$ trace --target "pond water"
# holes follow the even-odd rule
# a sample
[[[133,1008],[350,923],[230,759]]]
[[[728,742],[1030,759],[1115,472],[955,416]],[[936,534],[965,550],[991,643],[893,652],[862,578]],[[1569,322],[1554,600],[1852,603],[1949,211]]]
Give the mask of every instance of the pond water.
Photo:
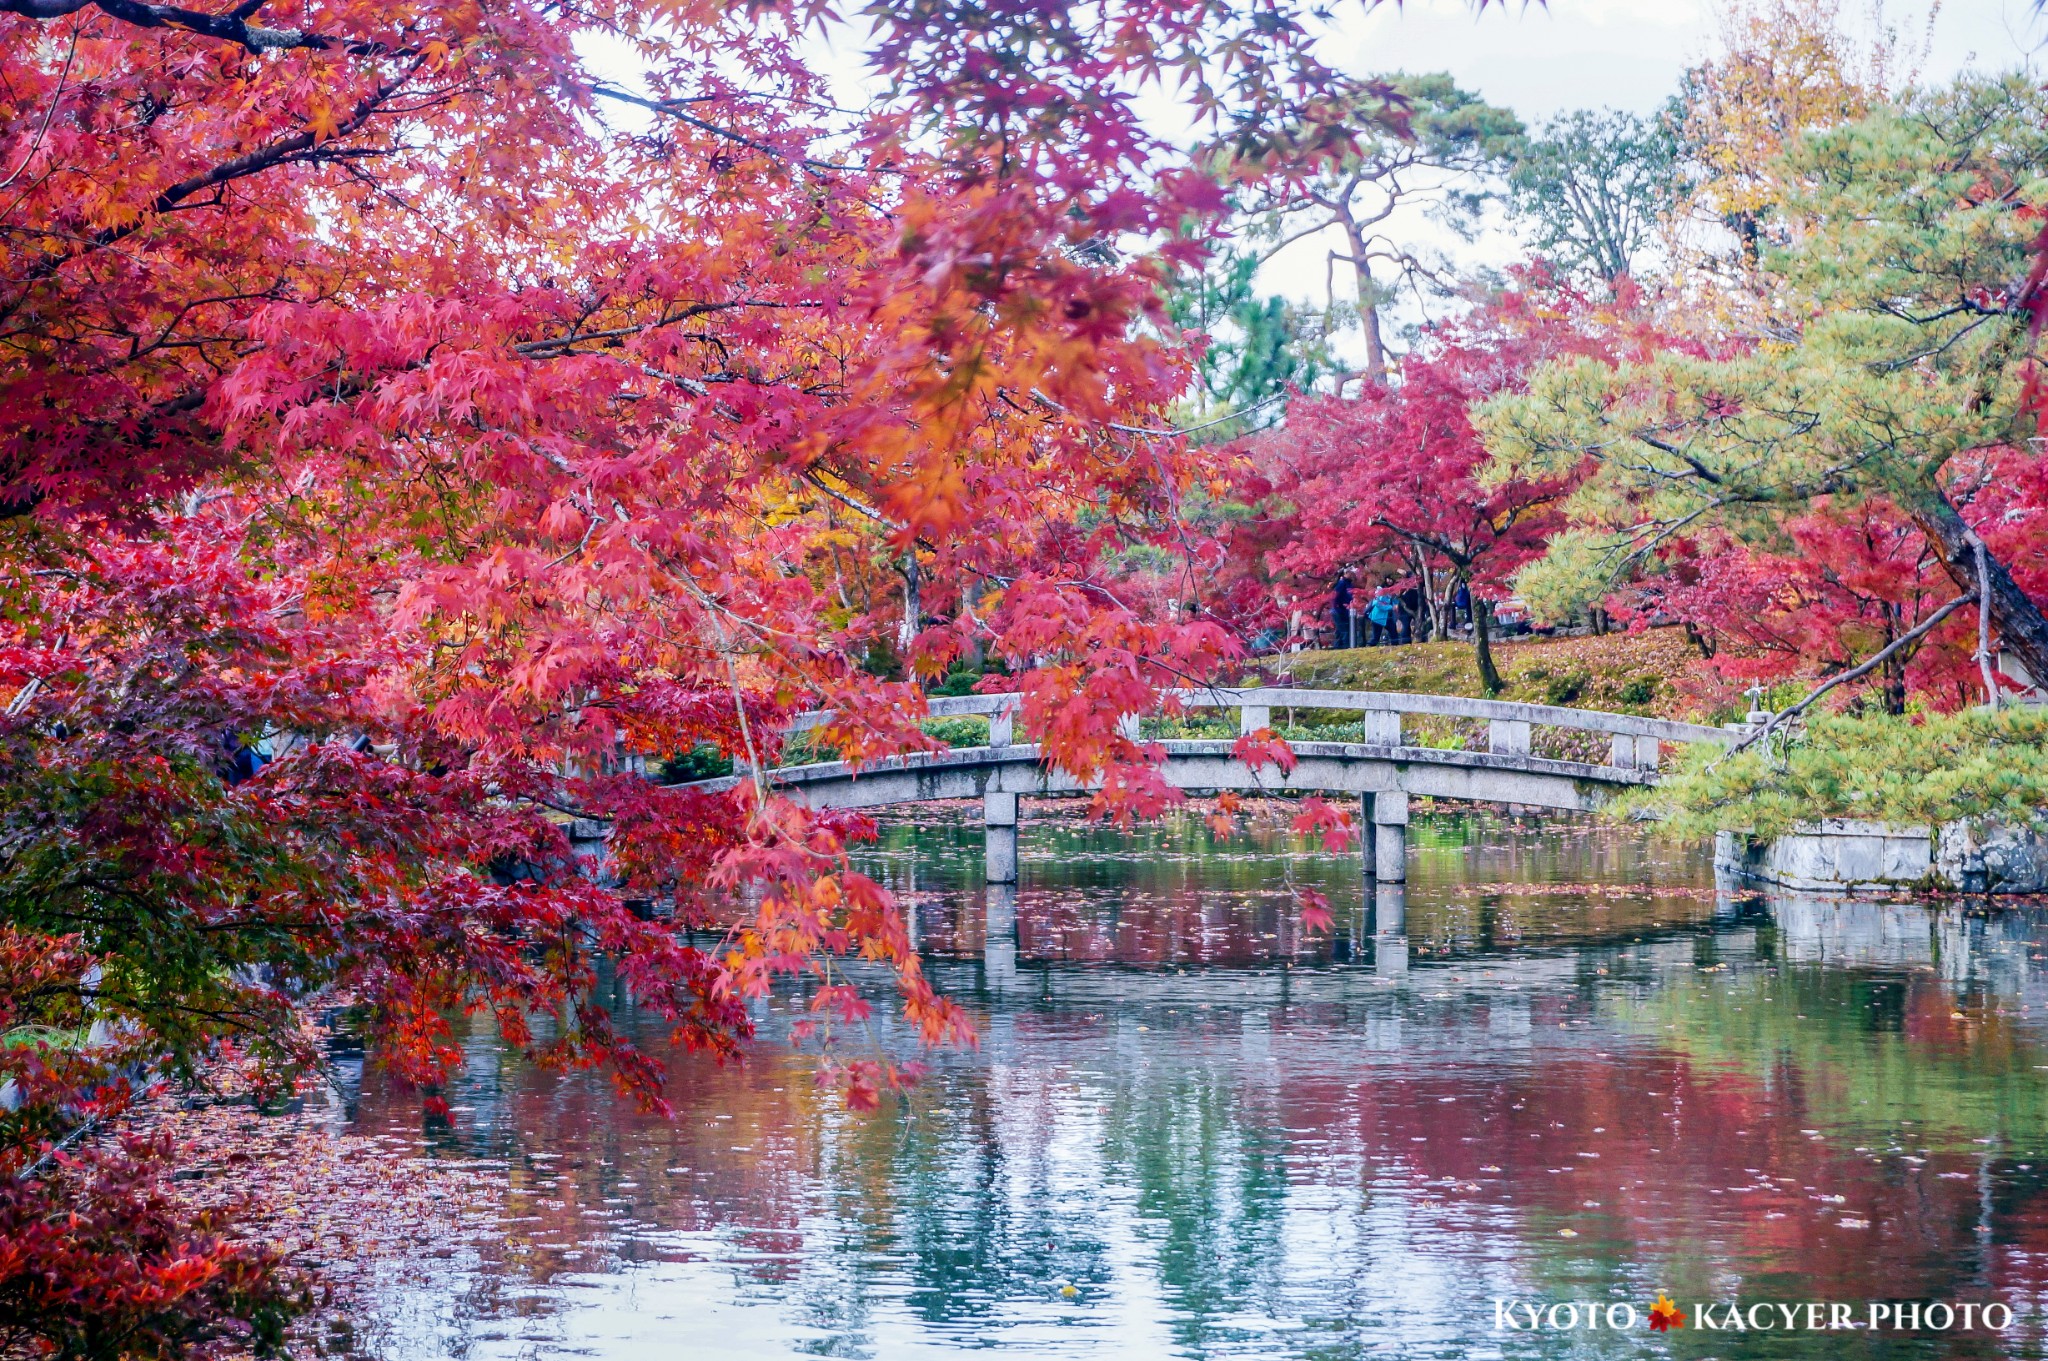
[[[983,888],[979,828],[959,806],[888,821],[864,861],[914,902],[933,976],[977,1018],[980,1050],[941,1055],[909,1101],[850,1115],[776,1039],[801,998],[763,1008],[763,1040],[737,1070],[676,1058],[673,1121],[636,1114],[595,1077],[540,1075],[476,1036],[450,1128],[423,1129],[417,1099],[370,1073],[350,1111],[353,1128],[419,1144],[422,1157],[480,1158],[510,1180],[495,1228],[365,1305],[359,1344],[379,1357],[1120,1358],[2042,1356],[2048,1258],[2048,923],[2035,915],[1717,893],[1706,854],[1591,823],[1418,816],[1405,901],[1369,907],[1353,860],[1312,851],[1271,827],[1217,842],[1197,817],[1119,833],[1049,803],[1025,816],[1021,891]],[[1871,1304],[1910,1300],[1956,1308],[1947,1331],[1810,1331],[1841,1302],[1864,1324]],[[1303,938],[1290,884],[1315,883],[1338,909],[1333,938]],[[1598,1331],[1504,1329],[1565,1301],[1599,1304]],[[1660,1290],[1677,1300],[1686,1326],[1652,1333],[1646,1315]],[[2009,1306],[2010,1328],[1962,1327],[1963,1304]]]

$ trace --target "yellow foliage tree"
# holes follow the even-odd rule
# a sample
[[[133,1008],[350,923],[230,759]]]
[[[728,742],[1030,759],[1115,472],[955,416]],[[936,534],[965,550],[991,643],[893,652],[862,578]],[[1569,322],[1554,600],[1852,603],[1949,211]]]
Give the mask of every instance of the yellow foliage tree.
[[[1873,0],[1861,23],[1845,22],[1843,0],[1722,0],[1720,51],[1687,73],[1676,116],[1688,177],[1687,191],[1672,222],[1670,249],[1682,293],[1707,307],[1686,310],[1706,324],[1769,332],[1773,328],[1774,292],[1761,258],[1770,247],[1796,245],[1806,233],[1782,174],[1783,155],[1801,136],[1853,123],[1912,81],[1925,45],[1908,44],[1886,16],[1883,0]],[[1922,25],[1931,25],[1940,0],[1931,0]]]

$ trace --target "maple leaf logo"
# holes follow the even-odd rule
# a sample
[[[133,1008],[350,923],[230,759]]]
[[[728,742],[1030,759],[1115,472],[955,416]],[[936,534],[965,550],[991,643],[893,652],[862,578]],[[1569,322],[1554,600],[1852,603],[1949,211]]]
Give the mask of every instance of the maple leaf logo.
[[[1649,1311],[1649,1325],[1652,1331],[1666,1331],[1685,1327],[1685,1316],[1678,1306],[1660,1291],[1656,1301]]]

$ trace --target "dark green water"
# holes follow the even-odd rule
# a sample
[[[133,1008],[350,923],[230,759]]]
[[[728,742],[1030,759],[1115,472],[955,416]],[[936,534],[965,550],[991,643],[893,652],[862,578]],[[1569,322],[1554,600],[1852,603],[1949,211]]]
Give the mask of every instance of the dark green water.
[[[635,1114],[597,1080],[539,1075],[476,1039],[450,1131],[422,1133],[416,1097],[367,1079],[355,1126],[420,1143],[423,1156],[489,1158],[511,1178],[498,1227],[370,1302],[361,1335],[386,1357],[895,1358],[1806,1357],[2041,1356],[2048,1270],[2048,925],[2036,916],[1718,894],[1704,854],[1584,823],[1418,818],[1402,936],[1377,936],[1355,865],[1265,829],[1219,843],[1193,818],[1127,833],[1087,826],[1050,804],[1026,816],[1021,892],[993,903],[980,882],[979,829],[953,808],[886,823],[867,865],[913,901],[934,977],[977,1016],[980,1051],[940,1055],[910,1101],[851,1116],[775,1038],[800,997],[763,1009],[763,1041],[740,1070],[678,1059],[672,1122]],[[1854,1323],[1893,1300],[2010,1307],[2009,1329],[1788,1330],[1784,1306],[1847,1305]],[[1288,878],[1321,887],[1338,911],[1334,940],[1300,933]],[[1571,1301],[1600,1306],[1599,1330],[1513,1331],[1499,1325]],[[1678,1300],[1687,1326],[1653,1334],[1644,1317],[1660,1289]],[[1771,1326],[1729,1330],[1726,1308]]]

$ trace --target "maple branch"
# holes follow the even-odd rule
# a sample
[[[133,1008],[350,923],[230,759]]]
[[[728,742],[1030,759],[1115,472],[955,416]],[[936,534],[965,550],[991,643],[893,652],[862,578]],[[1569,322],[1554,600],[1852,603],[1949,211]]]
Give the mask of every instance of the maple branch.
[[[560,357],[557,353],[583,343],[616,341],[719,312],[742,309],[803,310],[820,308],[824,304],[813,302],[790,303],[748,298],[719,302],[695,303],[647,322],[595,331],[584,331],[513,344],[512,350],[523,357]],[[649,375],[674,380],[674,376],[662,372]]]
[[[167,187],[154,199],[147,210],[125,225],[100,229],[71,251],[46,257],[24,276],[29,279],[47,278],[71,261],[114,244],[143,229],[151,216],[169,213],[203,189],[216,188],[284,165],[388,154],[384,149],[335,147],[333,143],[363,127],[383,103],[407,83],[423,64],[425,57],[416,57],[403,71],[364,96],[347,117],[324,140],[309,128],[218,164],[208,170]],[[35,0],[0,0],[0,11],[15,3],[31,3]]]
[[[1413,530],[1393,523],[1382,515],[1374,514],[1369,523],[1386,529],[1416,546],[1438,552],[1461,571],[1469,573],[1477,556],[1476,549],[1455,550],[1449,537],[1431,534],[1427,531]]]
[[[300,29],[276,29],[250,24],[247,20],[262,7],[262,0],[247,0],[225,15],[216,15],[172,5],[142,3],[138,0],[0,0],[0,11],[38,20],[60,19],[92,6],[112,17],[138,27],[184,31],[237,44],[252,53],[298,49],[341,50],[357,56],[403,55],[402,51],[377,41],[340,39]]]
[[[1285,391],[1271,395],[1237,411],[1193,426],[1156,428],[1139,426],[1110,421],[1099,422],[1103,427],[1121,432],[1156,438],[1172,438],[1194,433],[1239,419],[1289,396]],[[1071,409],[1051,398],[1039,389],[1033,388],[1029,394],[1041,404],[1068,415],[1078,415]]]
[[[64,62],[59,72],[57,82],[38,128],[18,167],[4,180],[0,180],[0,190],[9,187],[27,170],[49,129],[58,105],[62,102],[66,84],[76,57],[79,38],[78,26],[74,25],[71,39]]]
[[[808,471],[802,474],[804,481],[867,518],[899,532],[903,527],[891,520],[878,510],[859,501],[832,487],[814,472]]]
[[[869,168],[825,161],[794,153],[743,133],[704,120],[678,106],[696,100],[660,99],[637,95],[604,82],[592,82],[587,88],[596,96],[639,107],[668,116],[703,131],[784,161],[816,170],[865,174]]]

